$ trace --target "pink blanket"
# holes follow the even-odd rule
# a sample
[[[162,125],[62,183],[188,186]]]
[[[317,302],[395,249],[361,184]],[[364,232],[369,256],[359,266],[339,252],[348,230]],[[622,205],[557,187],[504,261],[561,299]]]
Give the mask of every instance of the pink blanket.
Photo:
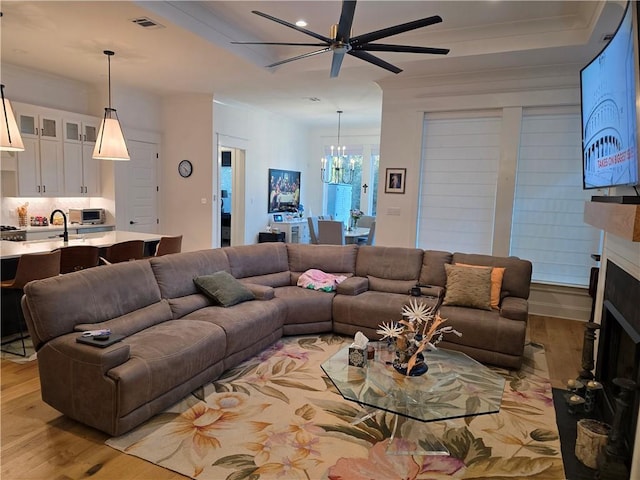
[[[329,274],[317,269],[309,269],[300,276],[297,282],[297,286],[305,288],[329,292],[335,290],[338,284],[345,280],[347,276]]]

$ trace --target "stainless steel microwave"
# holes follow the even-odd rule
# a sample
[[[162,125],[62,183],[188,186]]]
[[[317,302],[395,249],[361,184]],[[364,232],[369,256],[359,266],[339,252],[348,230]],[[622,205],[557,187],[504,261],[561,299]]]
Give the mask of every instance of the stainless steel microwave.
[[[69,210],[69,223],[86,224],[101,224],[105,223],[105,210],[102,208],[70,209]]]

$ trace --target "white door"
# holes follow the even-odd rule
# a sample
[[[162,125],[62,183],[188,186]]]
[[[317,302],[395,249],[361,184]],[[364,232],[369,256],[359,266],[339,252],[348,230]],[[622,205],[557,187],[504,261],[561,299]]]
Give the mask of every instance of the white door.
[[[158,210],[157,203],[158,199],[157,184],[157,155],[158,149],[156,144],[128,140],[127,144],[131,158],[130,162],[121,162],[126,164],[127,172],[126,206],[124,210],[125,216],[125,226],[126,230],[145,233],[157,233]]]

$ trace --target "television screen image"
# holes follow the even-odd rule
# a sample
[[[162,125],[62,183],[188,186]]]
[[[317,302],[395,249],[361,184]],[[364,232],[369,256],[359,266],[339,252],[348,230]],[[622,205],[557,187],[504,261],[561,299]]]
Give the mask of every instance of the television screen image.
[[[632,186],[638,184],[638,114],[636,105],[638,94],[638,40],[636,10],[634,3],[630,2],[627,6],[624,16],[614,36],[604,49],[581,71],[580,81],[581,85],[583,168],[583,189],[593,189],[627,185]]]
[[[269,186],[268,213],[281,212],[295,212],[298,208],[300,200],[300,171],[293,171],[273,169],[269,169]]]

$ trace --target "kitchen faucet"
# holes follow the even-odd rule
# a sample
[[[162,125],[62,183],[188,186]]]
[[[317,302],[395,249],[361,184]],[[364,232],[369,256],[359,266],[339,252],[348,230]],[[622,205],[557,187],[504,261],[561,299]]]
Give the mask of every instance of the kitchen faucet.
[[[62,235],[57,235],[63,238],[63,242],[68,243],[69,238],[68,236],[67,217],[63,211],[59,209],[55,209],[51,214],[50,219],[50,224],[53,225],[53,223],[54,215],[58,212],[62,215],[64,222],[64,231]]]

